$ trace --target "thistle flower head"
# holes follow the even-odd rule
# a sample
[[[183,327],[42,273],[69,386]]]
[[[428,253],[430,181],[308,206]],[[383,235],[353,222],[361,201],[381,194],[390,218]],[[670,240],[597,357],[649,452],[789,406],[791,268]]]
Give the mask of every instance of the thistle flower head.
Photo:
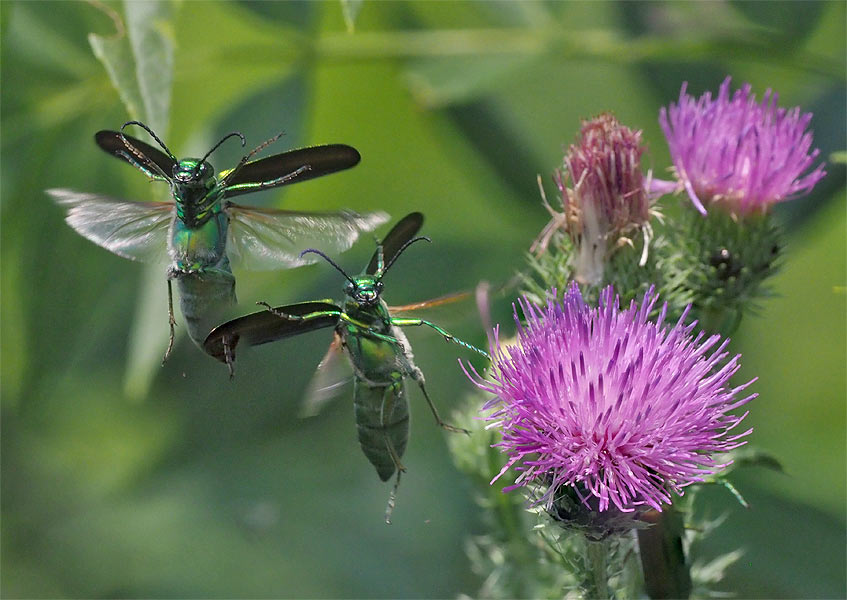
[[[673,327],[664,325],[666,305],[655,323],[647,320],[657,300],[651,288],[639,306],[635,301],[622,311],[611,286],[602,290],[599,309],[588,307],[574,283],[561,303],[550,299],[545,307],[536,307],[525,300],[520,303],[527,325],[519,327],[516,345],[504,348],[497,338],[492,345],[493,365],[488,379],[469,375],[478,387],[496,395],[482,409],[491,413],[485,418],[503,431],[499,447],[510,456],[495,480],[513,466],[520,474],[510,489],[525,485],[545,488],[539,499],[549,508],[564,491],[576,493],[583,504],[601,512],[614,507],[627,513],[644,504],[658,509],[671,501],[671,494],[724,468],[710,454],[729,450],[746,443],[740,439],[750,433],[730,434],[745,416],[729,414],[755,396],[737,397],[752,381],[731,389],[727,380],[740,368],[738,355],[728,359],[727,340],[693,333],[694,325],[684,325],[685,314]]]
[[[563,212],[559,213],[547,206],[553,218],[531,250],[545,247],[555,229],[564,229],[579,250],[574,264],[576,277],[585,283],[598,284],[602,278],[603,268],[608,252],[617,246],[630,241],[628,236],[648,223],[650,215],[650,202],[639,162],[644,149],[641,143],[641,132],[622,125],[612,114],[607,113],[583,122],[578,141],[569,147],[563,161],[563,168],[554,171],[554,179],[558,188]]]
[[[605,113],[582,124],[579,142],[570,146],[564,158],[565,173],[558,169],[554,175],[566,213],[574,215],[571,229],[576,233],[581,233],[583,222],[579,217],[587,211],[594,212],[601,228],[606,232],[623,232],[647,222],[649,218],[649,204],[640,165],[640,160],[644,150],[641,144],[641,131],[631,129],[623,125],[611,114]],[[569,176],[574,183],[574,189],[567,189],[566,184]]]
[[[818,156],[819,150],[812,150],[812,133],[806,130],[812,117],[811,113],[801,114],[799,107],[787,109],[777,107],[778,95],[768,88],[760,104],[751,92],[751,86],[746,84],[730,96],[730,77],[726,77],[715,100],[708,91],[697,100],[686,93],[687,83],[682,86],[678,102],[660,110],[659,122],[667,139],[676,174],[696,208],[705,215],[708,204],[718,206],[735,215],[742,216],[756,212],[766,212],[770,205],[807,194],[825,174],[822,164],[803,176]]]

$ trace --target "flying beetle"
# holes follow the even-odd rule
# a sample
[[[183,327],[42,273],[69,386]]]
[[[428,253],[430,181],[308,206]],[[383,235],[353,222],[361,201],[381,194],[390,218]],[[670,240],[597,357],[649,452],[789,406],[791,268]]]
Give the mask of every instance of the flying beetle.
[[[435,330],[447,340],[489,358],[487,353],[457,338],[429,320],[397,317],[382,298],[383,278],[402,252],[412,244],[429,238],[415,236],[423,224],[423,214],[415,212],[406,216],[395,225],[378,246],[364,272],[356,277],[350,277],[323,252],[313,249],[304,250],[302,254],[314,254],[322,257],[346,278],[345,298],[340,305],[328,300],[309,301],[273,308],[261,302],[268,309],[224,323],[213,330],[203,343],[206,352],[228,365],[232,376],[237,344],[258,345],[332,326],[335,331],[329,351],[318,367],[317,380],[324,376],[345,349],[353,370],[354,392],[354,409],[360,446],[382,480],[386,481],[397,473],[386,513],[386,523],[390,521],[401,473],[406,470],[401,461],[409,438],[409,411],[405,380],[408,376],[418,384],[439,426],[453,432],[469,432],[444,423],[426,391],[423,373],[414,363],[410,346],[401,328],[411,326],[426,326]],[[327,399],[327,392],[338,387],[313,383],[305,401],[311,408]],[[401,308],[406,310],[442,303],[442,298]]]
[[[308,245],[321,244],[340,252],[349,248],[361,232],[370,231],[387,220],[385,213],[323,212],[303,212],[246,207],[230,201],[231,197],[310,179],[353,167],[360,161],[360,154],[351,146],[336,144],[303,148],[251,161],[255,155],[282,136],[281,132],[245,155],[235,167],[217,174],[207,159],[224,141],[236,136],[244,147],[246,138],[238,131],[226,135],[201,158],[178,159],[149,127],[138,121],[128,121],[117,131],[98,131],[94,139],[102,150],[132,165],[153,180],[168,182],[173,202],[133,202],[65,189],[46,190],[59,204],[67,208],[66,222],[84,237],[122,257],[145,262],[170,262],[166,273],[170,338],[163,362],[169,357],[174,344],[173,279],[177,282],[180,304],[190,338],[199,346],[227,308],[236,302],[235,283],[229,260],[257,270],[290,268],[317,260],[300,256],[297,251]],[[122,132],[129,125],[141,126],[165,152]]]

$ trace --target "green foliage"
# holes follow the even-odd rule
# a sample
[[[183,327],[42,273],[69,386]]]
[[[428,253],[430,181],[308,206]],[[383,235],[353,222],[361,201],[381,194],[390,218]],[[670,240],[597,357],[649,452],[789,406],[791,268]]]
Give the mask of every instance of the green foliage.
[[[132,119],[141,121],[162,134],[168,130],[172,89],[175,44],[174,35],[174,23],[177,7],[169,0],[157,2],[124,2],[119,12],[105,5],[98,5],[111,19],[116,31],[110,37],[89,33],[88,39],[95,56],[101,61],[128,114]],[[160,316],[155,307],[161,307],[166,298],[161,280],[161,269],[157,264],[145,268],[145,281],[135,307],[135,325],[132,330],[125,386],[126,395],[139,400],[147,394],[160,362],[161,347],[166,345],[166,332],[159,326]],[[158,199],[165,200],[169,194],[165,186],[159,186]]]
[[[353,33],[355,29],[355,22],[364,0],[340,0],[345,22],[348,32]]]
[[[88,38],[95,56],[101,61],[130,116],[147,124],[155,131],[166,131],[168,126],[172,88],[175,41],[173,35],[175,7],[172,1],[167,1],[144,3],[126,2],[122,5],[123,11],[119,13],[103,5],[102,9],[112,20],[116,31],[112,36],[106,36],[90,33]]]
[[[843,149],[845,10],[843,2],[820,3],[783,30],[774,7],[707,3],[363,3],[350,35],[339,3],[107,2],[122,19],[127,38],[116,38],[116,23],[93,3],[0,2],[2,115],[0,321],[2,400],[2,597],[447,597],[478,591],[485,573],[473,574],[460,541],[478,531],[467,479],[451,467],[443,434],[433,423],[423,398],[411,390],[414,429],[392,527],[382,524],[386,492],[356,446],[351,404],[343,401],[308,422],[295,417],[304,388],[330,340],[316,332],[295,348],[269,344],[241,357],[237,379],[183,339],[165,368],[157,367],[167,330],[162,275],[111,255],[74,234],[42,190],[61,187],[150,201],[160,188],[96,149],[91,135],[139,116],[149,120],[177,155],[192,155],[235,128],[257,143],[284,129],[283,148],[338,141],[356,146],[364,160],[352,171],[258,196],[255,203],[304,210],[386,210],[396,217],[413,210],[424,211],[433,244],[413,251],[391,276],[389,302],[401,304],[473,287],[478,280],[503,281],[524,264],[524,252],[548,218],[538,199],[535,177],[561,162],[561,145],[571,140],[582,118],[610,109],[628,126],[644,129],[657,175],[669,164],[657,121],[657,107],[675,98],[682,80],[714,89],[727,72],[759,89],[777,88],[784,106],[800,104],[838,126],[813,128],[824,154]],[[784,459],[788,477],[747,468],[732,480],[752,507],[744,512],[723,487],[707,486],[731,512],[726,523],[692,553],[694,562],[743,545],[745,557],[728,568],[722,586],[744,597],[834,597],[845,590],[844,354],[845,276],[844,166],[835,164],[815,196],[784,217],[785,259],[760,317],[744,318],[734,343],[744,355],[742,378],[760,377],[750,420],[758,444]],[[338,276],[317,267],[281,273],[237,273],[242,313],[258,299],[278,304],[341,294]],[[427,373],[427,388],[443,415],[460,402],[469,385],[440,339],[410,332],[417,364]],[[458,337],[480,346],[486,340],[475,320],[449,326]],[[365,239],[339,262],[356,268],[374,251]],[[154,349],[154,367],[127,379],[127,364],[142,364],[146,346]],[[227,169],[242,156],[236,148],[222,148],[214,164]],[[493,308],[506,336],[511,322],[509,301]],[[531,563],[491,556],[519,572]],[[134,65],[119,77],[120,61]],[[526,587],[514,596],[538,596]],[[727,564],[704,565],[711,574]]]
[[[691,209],[683,212],[672,230],[671,253],[663,271],[673,283],[664,286],[667,296],[674,299],[679,308],[691,302],[693,314],[702,328],[728,336],[735,332],[744,313],[755,312],[760,309],[762,301],[770,296],[766,282],[777,272],[781,258],[782,238],[778,226],[770,216],[754,215],[740,221],[721,211],[713,210],[705,217]]]
[[[652,283],[661,290],[669,279],[677,276],[674,272],[661,268],[668,260],[665,250],[667,243],[663,236],[650,240],[645,264],[640,264],[644,241],[642,236],[633,241],[633,245],[622,246],[612,253],[606,266],[603,282],[599,285],[583,285],[583,296],[589,304],[596,305],[603,288],[611,284],[620,294],[620,306],[628,306],[631,301],[642,297]],[[556,232],[552,238],[549,251],[539,255],[527,254],[527,262],[531,270],[520,274],[524,292],[534,302],[545,302],[551,288],[555,288],[560,297],[574,278],[574,270],[571,260],[575,252],[572,240],[562,232]],[[667,300],[667,295],[662,295],[663,300]]]
[[[448,442],[456,467],[473,482],[473,498],[482,509],[486,534],[471,536],[466,543],[471,569],[484,580],[476,596],[484,598],[547,598],[582,594],[586,597],[602,597],[586,591],[594,589],[595,581],[581,578],[576,574],[590,572],[585,557],[596,556],[608,563],[601,570],[617,597],[632,597],[639,577],[631,536],[604,535],[602,540],[590,541],[582,532],[592,532],[625,523],[624,532],[633,526],[633,518],[617,514],[617,524],[597,513],[592,513],[595,522],[569,522],[566,528],[520,491],[507,493],[502,488],[514,481],[517,473],[510,469],[495,482],[491,481],[501,471],[502,455],[493,445],[499,439],[496,431],[486,428],[478,417],[483,397],[478,393],[465,397],[463,406],[452,415],[453,422],[471,431],[470,436],[450,436]],[[622,571],[615,565],[624,565]]]

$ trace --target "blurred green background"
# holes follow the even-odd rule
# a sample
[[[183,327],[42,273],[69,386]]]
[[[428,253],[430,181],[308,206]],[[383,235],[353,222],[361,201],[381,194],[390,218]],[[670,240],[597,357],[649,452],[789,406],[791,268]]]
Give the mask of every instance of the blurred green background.
[[[469,571],[463,539],[482,528],[469,485],[453,467],[444,439],[417,390],[412,390],[413,431],[393,525],[381,522],[388,491],[359,450],[347,396],[313,420],[295,418],[300,397],[331,336],[325,331],[241,354],[235,380],[182,336],[168,365],[157,365],[166,329],[163,275],[98,248],[69,229],[43,189],[61,187],[147,200],[162,190],[94,146],[94,131],[119,127],[129,116],[86,36],[115,36],[114,23],[99,4],[3,1],[0,6],[2,37],[2,583],[2,597],[449,597],[476,592],[482,579]],[[237,128],[252,147],[283,129],[287,135],[270,150],[341,141],[359,148],[363,162],[351,171],[251,197],[249,203],[304,209],[385,209],[395,219],[412,210],[424,211],[433,243],[405,255],[386,280],[388,302],[400,304],[472,287],[480,280],[504,281],[523,265],[523,253],[548,218],[538,199],[535,174],[549,175],[584,118],[608,109],[643,133],[650,150],[646,165],[662,177],[670,161],[657,121],[659,107],[675,99],[684,80],[697,95],[732,74],[734,87],[748,80],[760,96],[769,86],[780,92],[780,104],[814,111],[815,144],[825,157],[845,148],[845,8],[841,2],[765,3],[440,3],[424,2],[180,3],[166,6],[174,17],[155,21],[155,30],[175,44],[169,128],[160,134],[177,156],[200,155],[220,136]],[[845,578],[845,168],[834,164],[811,196],[779,209],[788,237],[785,264],[759,314],[746,317],[732,344],[744,357],[738,381],[759,377],[748,423],[756,429],[750,441],[782,457],[788,474],[743,470],[734,481],[753,506],[744,511],[725,493],[713,498],[730,519],[697,555],[706,558],[739,546],[747,551],[722,587],[745,597],[844,597]],[[236,272],[241,313],[261,299],[276,304],[341,295],[341,277],[322,264],[283,273]],[[432,397],[445,416],[471,388],[455,362],[460,353],[429,331],[408,334]],[[472,309],[439,320],[469,342],[485,343]],[[339,263],[357,273],[374,248],[367,235]],[[219,170],[236,164],[242,150],[230,142],[211,159]],[[358,11],[355,33],[347,33],[342,10]],[[495,309],[497,321],[509,322],[507,301]]]

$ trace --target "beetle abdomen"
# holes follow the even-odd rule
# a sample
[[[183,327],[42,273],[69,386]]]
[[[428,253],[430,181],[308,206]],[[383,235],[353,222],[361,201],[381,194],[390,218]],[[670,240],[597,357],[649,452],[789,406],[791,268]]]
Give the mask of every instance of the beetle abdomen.
[[[181,310],[186,324],[186,328],[190,338],[202,349],[204,340],[212,329],[218,324],[225,313],[236,301],[234,276],[228,270],[216,269],[206,271],[201,274],[187,274],[177,277],[177,284]]]
[[[375,467],[381,480],[386,481],[394,474],[407,445],[409,434],[409,411],[404,380],[399,378],[389,385],[374,386],[357,377],[354,381],[354,408],[360,445],[367,458]]]

